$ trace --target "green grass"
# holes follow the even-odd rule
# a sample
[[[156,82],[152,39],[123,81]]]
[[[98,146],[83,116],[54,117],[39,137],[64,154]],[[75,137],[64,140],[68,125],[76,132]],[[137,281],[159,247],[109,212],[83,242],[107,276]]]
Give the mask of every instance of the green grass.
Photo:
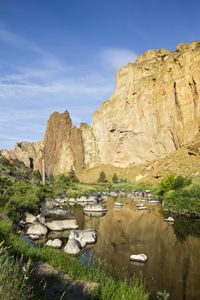
[[[148,293],[144,289],[143,285],[137,280],[128,281],[126,280],[115,281],[112,277],[101,271],[96,268],[90,266],[86,266],[82,264],[76,259],[67,255],[67,254],[61,251],[52,249],[45,247],[40,249],[34,248],[29,248],[28,245],[23,242],[21,238],[15,235],[12,231],[9,225],[5,221],[0,221],[0,239],[5,241],[6,244],[11,247],[10,251],[11,253],[20,257],[22,255],[26,260],[30,259],[34,261],[39,261],[46,262],[58,269],[62,272],[69,274],[73,279],[84,280],[88,280],[93,282],[97,282],[99,285],[98,289],[91,295],[91,299],[112,300],[123,300],[121,299],[130,300],[148,300]]]
[[[0,247],[0,299],[5,300],[21,300],[36,299],[33,290],[33,288],[30,283],[29,276],[30,275],[29,268],[30,265],[29,262],[23,266],[22,260],[17,260],[9,254],[8,250],[1,242]]]

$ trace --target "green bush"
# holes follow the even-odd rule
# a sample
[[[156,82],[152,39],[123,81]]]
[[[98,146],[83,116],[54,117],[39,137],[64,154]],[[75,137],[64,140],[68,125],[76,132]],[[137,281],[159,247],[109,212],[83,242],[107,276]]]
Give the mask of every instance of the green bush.
[[[107,182],[107,179],[104,171],[101,171],[101,172],[97,181],[98,182],[102,183],[100,182],[104,183]]]
[[[164,200],[163,205],[164,209],[167,209],[175,212],[179,214],[188,214],[198,216],[200,216],[200,185],[198,185],[194,184],[194,185],[173,191],[168,191],[168,192],[164,194]]]
[[[75,172],[73,168],[72,167],[67,177],[69,183],[78,183],[79,181],[79,179],[77,177]]]
[[[192,183],[191,179],[181,176],[176,176],[176,174],[174,173],[170,173],[165,177],[164,177],[162,181],[160,183],[159,188],[160,186],[159,193],[161,195],[162,195],[168,191],[173,190],[177,190],[185,187],[186,186],[190,185]]]
[[[9,192],[9,198],[5,199],[4,197],[1,201],[1,198],[0,198],[2,206],[4,206],[4,210],[13,221],[17,221],[22,213],[25,211],[28,211],[32,213],[38,213],[39,211],[39,203],[45,199],[45,197],[50,196],[52,195],[52,191],[46,186],[36,186],[24,181],[20,181],[15,183],[10,187]]]
[[[119,181],[117,174],[115,173],[112,178],[112,182],[114,183],[118,183]]]

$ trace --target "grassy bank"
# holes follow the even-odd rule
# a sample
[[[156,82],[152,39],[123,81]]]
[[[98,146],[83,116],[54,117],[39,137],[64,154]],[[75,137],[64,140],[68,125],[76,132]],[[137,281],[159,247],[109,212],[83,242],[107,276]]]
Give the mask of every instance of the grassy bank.
[[[74,279],[83,280],[87,280],[99,283],[99,288],[91,295],[91,299],[114,300],[119,300],[123,299],[130,300],[148,300],[148,294],[146,293],[142,284],[135,280],[129,281],[124,280],[120,281],[116,281],[110,276],[109,276],[102,271],[98,270],[95,268],[82,265],[79,261],[74,258],[69,256],[63,252],[58,250],[50,249],[45,247],[40,249],[34,248],[29,248],[28,245],[23,242],[21,238],[17,236],[12,232],[11,228],[8,224],[3,221],[0,221],[0,239],[5,240],[5,244],[11,247],[9,251],[15,256],[20,257],[23,255],[24,259],[28,260],[46,262],[60,271],[68,274]]]
[[[1,242],[0,247],[0,299],[7,300],[25,300],[38,299],[37,295],[34,293],[34,289],[30,282],[30,272],[29,268],[30,264],[29,263],[23,264],[22,259],[18,260],[13,257],[9,253],[8,249]]]

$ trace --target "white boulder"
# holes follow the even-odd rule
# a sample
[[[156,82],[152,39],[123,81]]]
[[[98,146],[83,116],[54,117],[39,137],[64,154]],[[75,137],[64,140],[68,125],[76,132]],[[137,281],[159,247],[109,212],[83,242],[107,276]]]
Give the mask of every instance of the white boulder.
[[[35,218],[37,217],[32,214],[27,212],[26,214],[25,212],[25,222],[29,224],[31,224],[35,222],[37,218]]]
[[[79,255],[80,253],[80,248],[78,246],[77,242],[73,237],[72,239],[68,239],[68,241],[65,247],[64,248],[64,252],[65,252],[71,255]]]
[[[163,219],[166,221],[170,223],[173,223],[174,222],[174,218],[172,217],[168,217],[167,219]]]
[[[62,241],[59,239],[50,240],[52,239],[48,240],[46,244],[44,245],[48,246],[58,249],[62,247]]]
[[[139,262],[145,263],[147,260],[147,256],[144,254],[139,254],[135,255],[131,255],[130,257],[130,260],[134,261]]]
[[[41,236],[46,235],[48,230],[47,231],[47,227],[45,225],[38,222],[39,223],[35,223],[30,226],[27,232],[28,235]]]
[[[55,231],[60,231],[68,229],[76,229],[78,228],[78,224],[76,220],[77,219],[70,219],[68,220],[56,220],[48,222],[45,223],[45,224],[48,228],[49,229]]]
[[[88,244],[94,244],[96,242],[97,238],[97,234],[95,230],[89,229],[85,229],[87,230],[72,230],[70,234],[69,239],[75,239],[81,247],[82,248],[83,248]]]
[[[36,240],[40,238],[38,235],[29,235],[29,238],[32,240]]]

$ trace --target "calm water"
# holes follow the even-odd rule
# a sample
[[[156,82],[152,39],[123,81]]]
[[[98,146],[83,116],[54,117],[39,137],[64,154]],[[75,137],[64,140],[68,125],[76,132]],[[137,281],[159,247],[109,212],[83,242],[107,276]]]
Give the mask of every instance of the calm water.
[[[192,222],[179,219],[172,226],[163,221],[163,217],[160,213],[160,206],[148,206],[148,211],[137,211],[134,204],[130,199],[124,198],[119,199],[124,204],[123,208],[115,208],[114,203],[117,199],[110,198],[107,202],[108,213],[102,217],[92,217],[84,216],[81,208],[76,208],[75,213],[79,223],[80,229],[92,228],[97,230],[98,234],[98,240],[94,247],[86,251],[81,258],[91,264],[96,258],[106,262],[101,267],[118,279],[125,276],[130,278],[136,276],[144,279],[147,288],[152,294],[152,299],[155,299],[155,293],[160,290],[170,292],[170,300],[200,300],[200,222]],[[130,254],[145,253],[148,257],[148,262],[144,265],[137,265],[129,261]]]

